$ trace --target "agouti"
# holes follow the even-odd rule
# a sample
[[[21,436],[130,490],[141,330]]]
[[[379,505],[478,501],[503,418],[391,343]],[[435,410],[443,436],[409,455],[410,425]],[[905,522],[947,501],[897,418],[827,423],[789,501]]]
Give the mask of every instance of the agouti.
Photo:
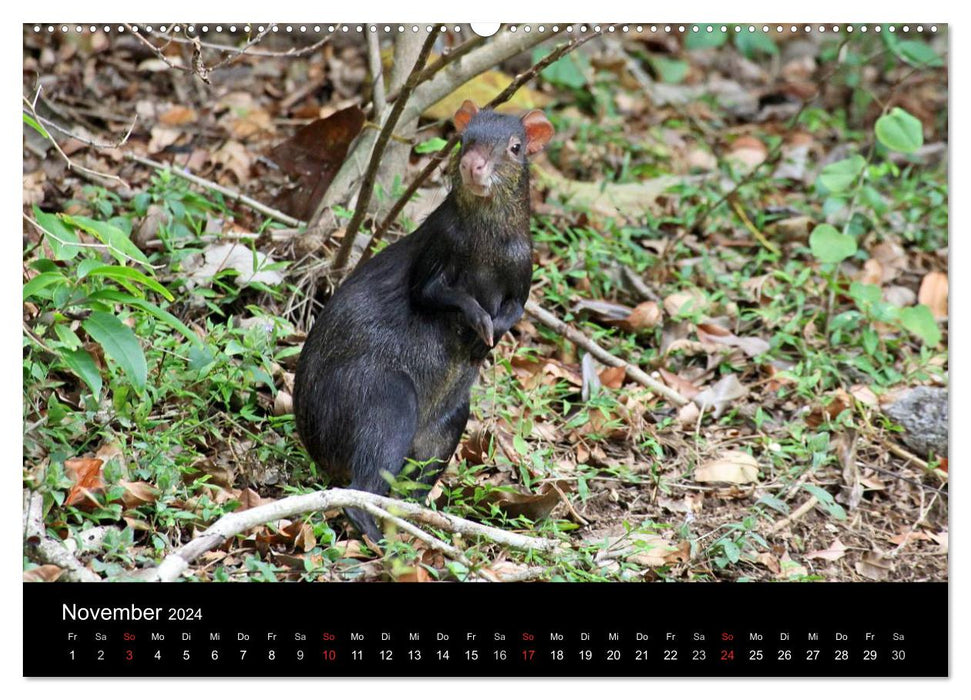
[[[453,118],[462,145],[450,163],[451,190],[440,206],[413,232],[366,261],[347,278],[320,312],[301,353],[294,386],[294,405],[298,432],[311,457],[336,483],[348,483],[350,488],[383,495],[410,460],[421,465],[415,481],[429,489],[452,456],[469,417],[470,390],[490,349],[523,315],[532,277],[528,157],[543,149],[554,133],[544,114],[536,109],[519,118],[481,109],[467,99]],[[383,535],[369,513],[349,508],[345,513],[361,533],[377,543]]]

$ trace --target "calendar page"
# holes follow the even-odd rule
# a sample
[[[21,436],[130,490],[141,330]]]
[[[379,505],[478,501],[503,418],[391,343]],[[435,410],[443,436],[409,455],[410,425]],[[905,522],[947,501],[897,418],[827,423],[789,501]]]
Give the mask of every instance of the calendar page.
[[[948,676],[949,34],[946,23],[637,23],[28,23],[23,25],[23,545],[24,645],[24,676],[507,677],[873,677]]]

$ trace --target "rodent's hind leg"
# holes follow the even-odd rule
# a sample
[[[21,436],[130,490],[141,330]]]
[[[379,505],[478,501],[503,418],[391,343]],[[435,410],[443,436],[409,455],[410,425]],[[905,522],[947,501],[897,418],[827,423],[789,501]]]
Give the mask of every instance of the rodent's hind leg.
[[[417,480],[426,486],[426,492],[446,467],[458,444],[469,418],[470,410],[469,398],[465,397],[449,409],[437,420],[419,429],[415,436],[409,457],[418,462],[427,462]]]
[[[402,373],[373,373],[361,394],[362,402],[359,419],[350,423],[348,429],[353,431],[352,439],[354,443],[350,463],[352,478],[349,488],[365,491],[383,496],[389,493],[390,483],[402,470],[414,439],[418,420],[418,404],[416,391],[410,378]],[[375,542],[379,542],[383,535],[371,515],[359,509],[346,508],[345,513],[358,530]]]

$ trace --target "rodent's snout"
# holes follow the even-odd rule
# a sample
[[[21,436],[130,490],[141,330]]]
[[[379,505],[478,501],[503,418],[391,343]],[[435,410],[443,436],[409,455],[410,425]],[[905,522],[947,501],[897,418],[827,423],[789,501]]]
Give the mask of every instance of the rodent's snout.
[[[476,195],[481,196],[486,196],[490,193],[493,168],[487,154],[478,148],[473,148],[464,153],[459,163],[459,167],[463,185]]]

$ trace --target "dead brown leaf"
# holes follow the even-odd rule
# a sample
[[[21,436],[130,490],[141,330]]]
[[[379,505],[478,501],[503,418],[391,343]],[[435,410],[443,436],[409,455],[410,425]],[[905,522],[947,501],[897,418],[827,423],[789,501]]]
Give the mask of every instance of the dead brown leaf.
[[[948,277],[946,273],[933,271],[926,274],[921,283],[918,294],[918,302],[929,307],[936,321],[948,318]]]
[[[94,458],[72,458],[64,461],[65,473],[74,482],[65,501],[65,505],[76,505],[82,502],[89,507],[94,507],[100,505],[95,495],[103,494],[105,486],[102,473],[103,460]]]
[[[758,482],[759,466],[758,461],[748,453],[738,450],[723,450],[718,457],[699,466],[694,471],[694,480],[703,483],[724,483],[743,484]]]
[[[806,559],[811,559],[815,558],[824,559],[828,561],[835,561],[843,557],[847,550],[846,546],[837,538],[824,550],[818,550],[810,552],[805,555]]]

